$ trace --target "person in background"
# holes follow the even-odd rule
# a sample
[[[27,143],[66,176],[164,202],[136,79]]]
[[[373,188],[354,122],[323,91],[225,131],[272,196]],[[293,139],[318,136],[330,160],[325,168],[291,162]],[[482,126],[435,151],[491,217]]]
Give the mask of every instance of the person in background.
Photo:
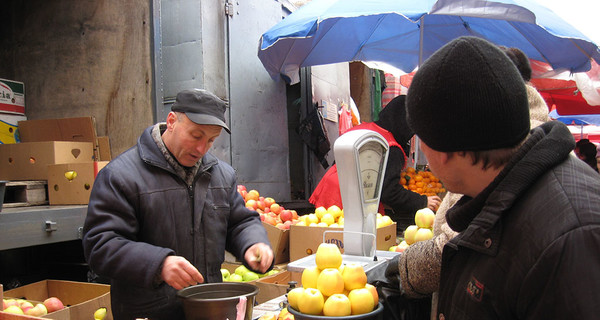
[[[246,208],[243,199],[237,191],[236,177],[233,168],[210,153],[210,148],[223,129],[229,133],[224,116],[226,103],[210,92],[202,89],[180,91],[165,122],[148,127],[139,138],[137,144],[117,157],[98,173],[91,195],[83,232],[83,246],[86,259],[92,271],[111,280],[111,303],[114,319],[134,319],[139,317],[153,319],[184,319],[183,308],[176,295],[177,290],[204,282],[222,282],[221,269],[226,250],[232,253],[250,269],[262,273],[272,268],[273,254],[266,232],[257,213]]]
[[[596,145],[592,143],[589,139],[582,139],[576,142],[576,146],[574,151],[578,158],[586,163],[598,173],[598,166],[596,157],[597,151]]]
[[[372,122],[368,122],[352,127],[349,131],[360,129],[366,129],[378,132],[385,138],[389,145],[388,159],[383,182],[380,202],[393,210],[389,214],[392,219],[397,222],[401,219],[414,219],[415,212],[419,209],[427,207],[435,211],[442,200],[437,196],[426,196],[406,189],[400,184],[401,174],[407,163],[407,153],[409,149],[409,142],[413,135],[406,122],[405,95],[400,95],[391,100],[379,114],[379,120]],[[322,206],[326,208],[332,205],[336,205],[342,208],[342,203],[336,165],[332,165],[325,174],[313,192],[308,201],[316,207]]]
[[[434,174],[442,180],[449,191],[465,195],[446,212],[447,227],[458,233],[438,242],[437,254],[441,256],[441,270],[436,318],[467,318],[529,319],[552,318],[594,318],[600,307],[592,298],[595,288],[600,285],[600,258],[596,253],[600,247],[600,182],[589,173],[593,171],[569,154],[576,145],[566,125],[556,121],[546,122],[530,131],[527,88],[518,71],[504,53],[491,43],[475,37],[461,37],[444,46],[430,57],[417,72],[409,89],[407,99],[408,123],[420,139],[422,149]],[[389,273],[401,273],[400,268],[389,265]]]

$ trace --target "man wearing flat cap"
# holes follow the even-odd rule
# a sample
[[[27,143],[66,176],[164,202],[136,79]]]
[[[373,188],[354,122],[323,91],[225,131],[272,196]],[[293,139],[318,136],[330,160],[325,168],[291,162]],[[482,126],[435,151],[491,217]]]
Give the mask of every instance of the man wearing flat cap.
[[[146,129],[140,137],[136,145],[117,157],[98,173],[90,198],[84,227],[83,244],[85,256],[93,272],[110,279],[112,313],[115,320],[124,319],[146,318],[154,320],[165,319],[184,319],[183,308],[176,295],[178,290],[192,285],[222,281],[221,267],[226,250],[232,253],[249,268],[262,274],[272,267],[273,255],[266,232],[257,213],[246,208],[244,201],[238,192],[235,172],[231,166],[212,155],[209,150],[223,129],[230,132],[225,119],[226,103],[211,92],[201,89],[183,90],[178,94],[165,123],[158,123]]]
[[[600,178],[591,168],[571,154],[576,144],[568,128],[560,122],[550,121],[530,130],[529,108],[525,85],[519,72],[505,53],[488,41],[474,37],[460,37],[449,43],[434,53],[417,71],[409,88],[406,103],[408,124],[420,139],[420,145],[433,173],[442,180],[449,191],[465,194],[446,214],[447,224],[458,234],[443,246],[440,284],[436,319],[591,319],[599,317],[600,309],[596,292],[600,286]]]

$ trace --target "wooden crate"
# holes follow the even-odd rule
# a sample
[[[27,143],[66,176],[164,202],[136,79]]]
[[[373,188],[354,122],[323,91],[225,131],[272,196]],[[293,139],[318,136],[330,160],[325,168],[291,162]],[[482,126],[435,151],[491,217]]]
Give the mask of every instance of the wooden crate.
[[[44,205],[48,204],[48,200],[47,181],[43,180],[39,181],[10,181],[6,183],[6,187],[3,208],[19,207],[40,205]]]

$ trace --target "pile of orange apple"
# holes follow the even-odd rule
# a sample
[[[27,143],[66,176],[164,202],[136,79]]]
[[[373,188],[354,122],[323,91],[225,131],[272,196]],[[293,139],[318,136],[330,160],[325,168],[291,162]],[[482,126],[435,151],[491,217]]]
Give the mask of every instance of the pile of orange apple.
[[[61,300],[55,297],[51,297],[40,303],[36,303],[23,299],[3,299],[2,311],[5,312],[14,314],[35,316],[38,317],[45,315],[49,313],[63,309],[64,305]]]
[[[371,312],[377,307],[379,300],[376,288],[367,282],[367,276],[362,266],[357,263],[342,264],[342,255],[336,244],[322,243],[318,247],[315,257],[316,265],[303,270],[301,278],[302,287],[292,289],[287,295],[288,302],[290,307],[304,314],[340,317],[363,314]]]
[[[406,228],[403,233],[404,237],[404,240],[400,242],[400,244],[390,247],[389,251],[403,252],[405,250],[414,243],[431,239],[433,236],[433,232],[432,230],[435,218],[435,213],[431,209],[427,208],[423,208],[418,210],[415,214],[415,225],[411,225]]]
[[[244,199],[246,207],[250,209],[258,212],[262,221],[283,230],[289,229],[291,225],[299,222],[299,218],[298,213],[294,210],[290,210],[286,209],[275,201],[272,197],[264,197],[255,189],[248,190],[244,185],[238,185],[237,190]]]
[[[405,170],[401,174],[400,184],[406,189],[422,194],[430,196],[444,193],[446,190],[441,182],[432,172],[428,171],[416,171],[415,168],[409,167]]]

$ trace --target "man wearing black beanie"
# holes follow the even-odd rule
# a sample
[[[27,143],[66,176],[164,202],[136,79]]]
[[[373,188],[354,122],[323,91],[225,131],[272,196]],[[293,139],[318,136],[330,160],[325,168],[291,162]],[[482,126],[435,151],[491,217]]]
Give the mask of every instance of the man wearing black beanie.
[[[515,66],[504,53],[488,41],[473,37],[460,37],[435,52],[419,69],[409,88],[406,107],[408,124],[420,139],[420,146],[433,173],[442,180],[449,191],[465,194],[446,214],[449,227],[460,233],[443,247],[438,313],[435,317],[441,319],[585,319],[596,318],[600,310],[594,294],[600,282],[600,180],[591,168],[571,154],[576,143],[566,125],[556,121],[547,122],[530,131],[527,96],[524,82]]]

